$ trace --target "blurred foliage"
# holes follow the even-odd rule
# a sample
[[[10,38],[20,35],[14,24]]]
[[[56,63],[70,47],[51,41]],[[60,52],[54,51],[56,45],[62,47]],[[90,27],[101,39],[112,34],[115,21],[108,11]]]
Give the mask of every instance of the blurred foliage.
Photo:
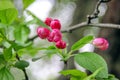
[[[6,0],[2,0],[4,1],[0,1],[0,22],[6,24],[11,24],[17,16],[17,11],[14,6],[9,0],[8,1]]]
[[[0,71],[0,79],[3,80],[14,80],[14,78],[12,74],[10,72],[6,67],[3,67]]]
[[[22,70],[26,68],[27,66],[28,68],[29,63],[23,60],[19,60],[21,59],[19,57],[25,54],[26,53],[24,53],[20,55],[19,52],[24,49],[24,50],[29,51],[31,52],[31,54],[37,53],[39,50],[34,48],[33,43],[34,42],[29,39],[30,29],[28,26],[33,23],[29,23],[29,25],[25,20],[25,18],[23,14],[21,17],[18,17],[18,11],[15,7],[13,3],[13,0],[12,1],[12,2],[9,0],[0,0],[0,47],[2,50],[0,52],[0,79],[3,80],[14,80],[13,76],[10,71],[11,66],[12,67],[16,67]],[[30,4],[34,2],[34,0],[23,0],[24,8],[24,9],[28,7]],[[39,24],[37,23],[41,21],[38,21],[38,18],[34,23]],[[27,53],[30,54],[29,52]],[[32,48],[29,48],[30,47]]]
[[[36,0],[23,0],[24,9],[25,8],[27,8],[30,4],[34,2]]]

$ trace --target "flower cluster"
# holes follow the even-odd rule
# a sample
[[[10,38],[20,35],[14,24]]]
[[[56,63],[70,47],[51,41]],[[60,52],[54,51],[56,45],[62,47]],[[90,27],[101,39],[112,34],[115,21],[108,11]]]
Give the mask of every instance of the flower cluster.
[[[93,41],[93,45],[94,45],[101,50],[106,50],[107,49],[109,45],[108,41],[104,38],[95,38]]]
[[[44,23],[50,27],[50,29],[42,27],[41,26],[37,28],[37,32],[38,36],[42,39],[46,39],[50,42],[55,42],[57,48],[62,49],[66,48],[66,41],[65,43],[62,39],[62,34],[60,30],[61,28],[61,24],[59,20],[58,19],[46,18]]]

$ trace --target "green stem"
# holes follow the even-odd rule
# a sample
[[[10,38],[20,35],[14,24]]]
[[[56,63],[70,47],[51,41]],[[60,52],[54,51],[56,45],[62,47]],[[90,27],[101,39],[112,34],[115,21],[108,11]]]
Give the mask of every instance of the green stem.
[[[25,80],[29,80],[28,75],[27,77],[26,69],[24,69],[22,70],[25,76]]]
[[[72,55],[73,51],[72,50],[67,54]]]
[[[33,58],[32,61],[36,61],[42,58],[47,56],[48,55],[44,55],[36,58]]]
[[[23,72],[25,76],[25,80],[29,80],[28,76],[26,72],[26,69],[22,69]],[[19,62],[20,60],[20,59],[17,53],[16,52],[16,57],[18,60]]]

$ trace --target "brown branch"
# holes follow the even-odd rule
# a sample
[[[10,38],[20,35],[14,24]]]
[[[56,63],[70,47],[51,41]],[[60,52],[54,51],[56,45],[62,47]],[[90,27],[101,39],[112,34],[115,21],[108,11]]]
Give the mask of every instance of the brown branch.
[[[88,15],[87,18],[87,23],[90,24],[92,19],[98,18],[98,16],[100,12],[99,8],[102,3],[106,3],[112,0],[99,0],[96,5],[95,9],[92,15]]]
[[[77,29],[84,27],[88,27],[89,26],[94,27],[107,28],[115,28],[120,29],[120,25],[107,23],[92,23],[88,24],[87,22],[84,22],[80,23],[76,25],[70,27],[64,30],[62,30],[62,33],[69,32],[71,32]]]

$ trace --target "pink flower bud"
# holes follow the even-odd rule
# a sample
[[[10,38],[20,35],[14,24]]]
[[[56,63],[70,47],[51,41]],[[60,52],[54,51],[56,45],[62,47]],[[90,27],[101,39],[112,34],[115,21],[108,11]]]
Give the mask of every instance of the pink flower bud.
[[[62,49],[66,48],[66,42],[65,42],[61,40],[57,42],[56,43],[56,47],[60,49]]]
[[[52,18],[46,18],[44,23],[49,26],[50,26],[50,24],[52,20]]]
[[[93,45],[94,45],[101,50],[106,50],[108,48],[109,44],[107,40],[103,38],[95,38],[93,41]]]
[[[47,38],[49,36],[50,32],[50,30],[46,28],[38,27],[37,29],[37,33],[40,38],[43,39]]]
[[[60,31],[57,29],[53,29],[49,36],[47,37],[48,41],[52,42],[56,42],[62,39],[62,35]]]
[[[59,20],[55,19],[52,21],[51,20],[50,26],[52,29],[56,29],[60,30],[61,28],[61,24]]]

